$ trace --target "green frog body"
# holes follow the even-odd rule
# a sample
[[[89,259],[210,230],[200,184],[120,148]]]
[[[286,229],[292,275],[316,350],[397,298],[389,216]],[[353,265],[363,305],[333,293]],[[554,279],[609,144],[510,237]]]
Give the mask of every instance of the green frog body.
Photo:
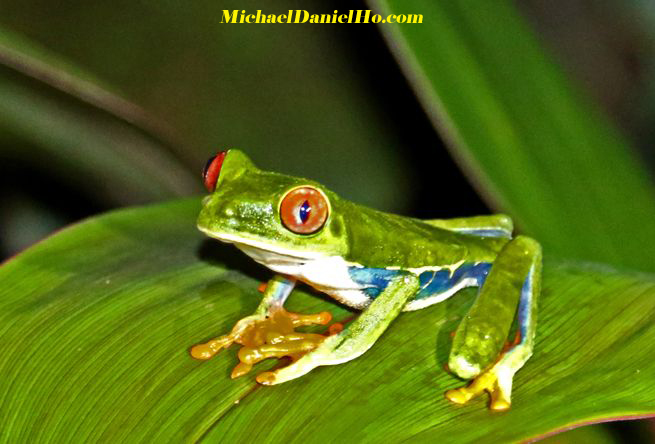
[[[239,376],[250,370],[253,364],[267,358],[289,356],[293,362],[286,367],[259,374],[256,381],[266,385],[278,384],[302,376],[318,366],[341,364],[360,356],[368,350],[400,312],[421,309],[445,300],[464,287],[480,287],[476,300],[456,331],[448,363],[449,370],[462,378],[473,380],[468,386],[446,391],[446,397],[453,402],[463,404],[484,391],[490,392],[492,410],[506,410],[510,407],[513,376],[531,356],[536,328],[536,301],[540,290],[541,248],[535,240],[525,236],[512,237],[512,220],[503,214],[444,220],[421,220],[382,212],[347,201],[316,182],[258,169],[241,150],[228,150],[210,159],[204,172],[204,181],[211,194],[205,198],[198,220],[198,228],[209,236],[233,245],[277,274],[266,285],[262,301],[254,314],[239,321],[228,334],[191,348],[192,356],[205,360],[235,342],[243,345],[233,376]],[[296,332],[295,328],[305,325],[330,323],[330,313],[303,315],[286,311],[282,306],[298,281],[304,282],[344,304],[363,311],[359,317],[342,331],[337,326],[329,336]],[[508,345],[507,339],[514,322],[517,326],[517,338]]]

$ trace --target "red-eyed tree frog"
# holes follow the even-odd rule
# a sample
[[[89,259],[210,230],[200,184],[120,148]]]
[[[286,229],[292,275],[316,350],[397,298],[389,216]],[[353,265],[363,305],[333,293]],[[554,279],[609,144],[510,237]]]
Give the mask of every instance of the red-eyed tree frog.
[[[242,151],[232,149],[218,154],[209,160],[203,174],[205,185],[211,193],[204,200],[197,227],[210,237],[233,244],[247,255],[276,273],[264,290],[263,298],[255,313],[240,320],[228,334],[193,347],[190,354],[197,359],[208,359],[234,342],[242,345],[233,378],[247,373],[256,362],[273,357],[290,357],[292,362],[289,366],[259,374],[255,380],[264,385],[279,384],[302,376],[319,366],[341,364],[361,356],[373,345],[401,312],[421,309],[445,300],[464,287],[479,286],[478,296],[456,331],[447,367],[461,378],[472,379],[469,385],[446,391],[445,398],[460,405],[487,390],[492,410],[505,410],[510,407],[513,376],[531,356],[535,337],[537,298],[540,292],[542,249],[535,240],[522,235],[512,238],[512,220],[503,214],[444,220],[422,220],[385,213],[346,201],[317,182],[258,169]],[[327,312],[305,315],[286,311],[282,306],[299,280],[347,305],[363,312],[345,329],[334,324],[330,335],[295,332],[297,326],[329,323],[332,317]],[[516,340],[508,344],[508,334],[516,323]]]

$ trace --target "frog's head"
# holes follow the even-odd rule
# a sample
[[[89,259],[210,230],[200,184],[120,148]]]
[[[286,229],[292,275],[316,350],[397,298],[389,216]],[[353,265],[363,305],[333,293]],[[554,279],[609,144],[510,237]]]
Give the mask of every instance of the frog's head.
[[[212,194],[203,199],[203,207],[198,219],[198,228],[211,237],[234,244],[256,260],[270,266],[274,263],[299,262],[329,256],[344,256],[347,252],[345,224],[338,211],[339,197],[316,182],[258,169],[244,153],[237,149],[221,152],[209,160],[203,174],[205,185]]]

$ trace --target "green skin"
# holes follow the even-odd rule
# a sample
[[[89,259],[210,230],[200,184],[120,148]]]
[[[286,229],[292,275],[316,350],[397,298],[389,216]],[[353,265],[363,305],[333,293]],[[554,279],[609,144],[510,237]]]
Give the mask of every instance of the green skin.
[[[485,390],[491,394],[491,409],[502,410],[509,408],[512,378],[532,354],[536,322],[536,303],[540,288],[541,250],[537,242],[525,236],[511,237],[512,224],[509,218],[501,215],[445,220],[421,220],[380,212],[345,200],[314,181],[258,170],[244,153],[231,149],[224,161],[214,192],[204,199],[198,222],[198,228],[209,236],[232,243],[271,268],[269,255],[279,261],[287,258],[309,260],[327,258],[364,267],[399,271],[379,295],[367,303],[333,295],[342,302],[363,309],[363,313],[344,331],[330,337],[292,364],[267,375],[265,384],[277,384],[301,376],[318,366],[338,364],[358,357],[371,347],[397,315],[408,307],[420,288],[418,268],[437,267],[455,270],[463,263],[493,263],[482,285],[474,304],[456,332],[449,360],[449,369],[460,377],[475,380],[469,387],[449,391],[446,395],[451,401],[463,403]],[[279,212],[280,202],[289,190],[307,185],[321,191],[329,203],[329,217],[320,231],[309,235],[295,234],[282,224]],[[238,323],[233,332],[262,319],[273,308],[282,304],[298,278],[330,295],[329,285],[304,276],[289,274],[275,277],[270,281],[261,304],[256,313]],[[513,322],[518,322],[519,340],[503,352]],[[489,229],[502,235],[489,236]]]

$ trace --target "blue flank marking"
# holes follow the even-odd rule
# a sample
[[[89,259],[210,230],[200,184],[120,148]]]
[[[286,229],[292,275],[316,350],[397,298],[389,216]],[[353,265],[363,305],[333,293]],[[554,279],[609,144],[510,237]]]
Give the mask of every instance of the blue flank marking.
[[[517,317],[521,338],[521,342],[523,342],[527,336],[527,328],[530,321],[530,307],[533,302],[532,295],[533,268],[531,268],[529,273],[524,282],[522,287],[518,310]]]
[[[374,298],[378,296],[386,287],[393,278],[402,272],[401,270],[389,270],[382,268],[369,268],[352,266],[348,269],[351,279],[357,283],[366,287],[363,290],[369,297]]]
[[[491,267],[491,263],[464,263],[451,274],[449,269],[445,269],[434,271],[425,271],[419,275],[421,289],[414,299],[420,299],[429,297],[433,295],[442,293],[448,290],[464,279],[469,278],[475,278],[479,287],[483,283]],[[375,299],[386,287],[392,279],[402,272],[402,270],[390,270],[379,268],[369,268],[353,266],[349,268],[349,275],[355,282],[365,287],[362,291],[370,297]]]
[[[498,229],[466,229],[464,230],[457,230],[457,233],[467,234],[482,237],[502,237],[507,238],[511,237],[511,233],[507,231]]]

